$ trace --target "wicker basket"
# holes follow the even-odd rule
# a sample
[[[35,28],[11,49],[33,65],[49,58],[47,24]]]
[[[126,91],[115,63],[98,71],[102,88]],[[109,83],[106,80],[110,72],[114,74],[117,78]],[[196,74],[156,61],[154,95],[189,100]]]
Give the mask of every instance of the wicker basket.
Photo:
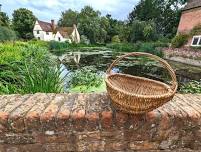
[[[154,55],[147,53],[138,52],[134,52],[121,56],[112,63],[108,69],[106,73],[107,74],[106,78],[105,82],[106,80],[107,91],[111,99],[114,106],[118,109],[122,111],[127,113],[138,114],[142,114],[153,110],[157,108],[167,102],[171,100],[175,94],[178,86],[176,78],[174,71],[168,63],[164,60]],[[160,62],[164,68],[166,68],[170,74],[172,81],[171,86],[161,82],[142,77],[133,76],[125,74],[121,74],[117,73],[113,74],[111,72],[112,68],[122,59],[129,56],[146,56]]]

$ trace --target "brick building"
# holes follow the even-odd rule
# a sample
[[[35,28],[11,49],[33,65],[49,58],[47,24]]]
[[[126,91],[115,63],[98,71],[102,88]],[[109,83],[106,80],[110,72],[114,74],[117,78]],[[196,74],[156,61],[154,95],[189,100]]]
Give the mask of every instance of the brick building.
[[[187,34],[196,26],[201,25],[201,0],[189,0],[187,4],[184,8],[182,12],[182,13],[178,29],[178,33],[183,33]],[[201,46],[201,32],[200,35],[194,35],[194,36],[189,38],[189,40],[187,44],[187,46]]]

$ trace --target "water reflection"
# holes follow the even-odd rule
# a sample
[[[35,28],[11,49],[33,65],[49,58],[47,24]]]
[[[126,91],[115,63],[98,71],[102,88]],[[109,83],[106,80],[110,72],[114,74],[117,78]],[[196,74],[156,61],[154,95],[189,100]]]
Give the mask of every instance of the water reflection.
[[[62,64],[61,65],[61,70],[64,70],[64,75],[69,75],[70,71],[73,71],[82,67],[89,66],[94,66],[97,70],[98,73],[102,73],[106,71],[109,66],[118,56],[122,55],[122,53],[110,51],[111,50],[107,51],[95,50],[96,51],[84,52],[69,52],[59,57],[60,60]],[[165,82],[170,82],[170,77],[168,73],[159,63],[149,60],[143,60],[136,58],[128,58],[123,61],[121,61],[118,65],[113,68],[113,72],[118,72],[125,73],[138,76],[141,76]],[[201,68],[198,67],[198,68],[179,63],[173,62],[169,62],[176,72],[179,84],[187,82],[191,80],[200,80],[201,78]],[[67,91],[67,80],[65,83],[65,88]]]

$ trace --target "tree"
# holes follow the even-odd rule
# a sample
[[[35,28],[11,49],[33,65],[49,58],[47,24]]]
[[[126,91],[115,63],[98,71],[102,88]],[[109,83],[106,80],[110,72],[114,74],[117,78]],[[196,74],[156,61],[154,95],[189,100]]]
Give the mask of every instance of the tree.
[[[109,23],[109,27],[105,30],[107,30],[107,42],[111,42],[112,37],[119,34],[117,30],[117,26],[118,22],[117,20],[112,18],[110,14],[107,14],[106,17]]]
[[[157,31],[162,34],[166,36],[169,35],[170,37],[175,35],[176,30],[178,25],[181,13],[181,5],[185,4],[186,0],[141,0],[138,4],[138,5],[134,7],[133,11],[129,14],[129,21],[131,25],[134,20],[149,21],[151,20],[154,21],[157,27]]]
[[[0,12],[0,26],[7,26],[8,28],[9,24],[9,18],[6,13],[2,12]]]
[[[100,17],[101,13],[98,11],[93,10],[93,8],[89,6],[85,6],[81,11],[79,15],[78,16],[78,29],[81,35],[85,35],[90,41],[92,43],[104,43],[107,36],[107,31],[105,29],[108,23],[106,22],[108,21],[104,19],[106,18],[102,18]]]
[[[130,37],[130,41],[136,43],[134,42],[141,41],[152,41],[157,40],[158,35],[156,31],[156,27],[154,22],[150,21],[148,22],[136,20],[132,23],[131,28]]]
[[[116,35],[112,37],[112,43],[120,43],[120,40],[118,35]]]
[[[14,31],[13,31],[7,27],[0,26],[0,41],[1,41],[15,40],[16,39],[16,35]]]
[[[12,13],[13,18],[12,22],[13,26],[13,29],[18,33],[19,37],[25,39],[29,39],[33,37],[33,30],[34,24],[36,20],[36,18],[33,14],[32,11],[29,10],[25,8],[21,8],[16,10],[15,10],[13,14]]]
[[[106,17],[109,23],[108,27],[106,29],[107,33],[107,37],[106,42],[111,42],[113,37],[117,35],[119,36],[120,41],[125,42],[127,42],[128,41],[129,31],[130,30],[129,27],[126,22],[123,21],[119,21],[115,19],[114,20],[110,14],[107,14]]]
[[[77,26],[78,20],[77,22],[78,18],[78,12],[76,11],[74,11],[70,9],[67,10],[63,12],[62,11],[61,17],[58,22],[58,25],[61,26],[68,26],[66,27],[71,26],[73,26],[71,25],[76,24]]]

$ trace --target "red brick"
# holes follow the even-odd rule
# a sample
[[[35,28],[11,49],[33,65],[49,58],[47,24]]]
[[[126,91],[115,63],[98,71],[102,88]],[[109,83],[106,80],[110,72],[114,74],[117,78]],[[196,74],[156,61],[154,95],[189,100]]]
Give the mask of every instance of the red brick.
[[[99,113],[93,112],[94,113],[90,113],[86,114],[87,124],[86,128],[87,126],[87,130],[91,130],[89,131],[94,130],[95,130],[99,128]]]
[[[26,115],[25,118],[25,124],[28,130],[35,130],[39,129],[41,125],[40,120],[40,116],[43,112],[44,110],[50,102],[55,95],[53,94],[48,94],[50,95],[43,94],[38,100],[38,101],[29,111]]]
[[[66,95],[65,96],[64,102],[61,106],[57,114],[56,119],[56,125],[58,130],[70,130],[71,128],[71,124],[70,117],[72,109],[73,106],[75,101],[77,98],[78,94],[72,94],[70,93]]]
[[[35,94],[27,99],[26,101],[22,101],[21,105],[15,109],[15,110],[10,113],[9,118],[8,120],[10,125],[11,129],[13,129],[13,131],[18,132],[23,132],[25,129],[24,118],[26,114],[38,101],[39,100],[36,100],[42,96],[42,94],[38,93],[36,94]]]
[[[126,122],[130,121],[128,119],[128,114],[120,112],[116,112],[115,115],[115,125],[119,127],[124,127],[126,123]]]
[[[113,114],[112,111],[103,111],[101,114],[101,122],[102,128],[108,129],[112,127],[113,123],[112,116],[113,118]]]
[[[146,120],[151,122],[155,122],[159,120],[161,116],[160,112],[157,110],[153,110],[153,111],[146,113]]]
[[[86,107],[87,103],[86,102],[88,99],[88,95],[86,94],[78,94],[78,96],[73,105],[72,110],[71,116],[70,116],[72,120],[72,128],[73,126],[76,130],[83,131],[85,129],[86,121],[85,117],[86,111]]]
[[[12,104],[13,100],[15,100],[21,96],[18,94],[14,94],[12,95],[4,95],[0,100],[1,103],[0,108],[1,112],[3,107],[4,110],[4,108],[7,104],[11,102]]]
[[[167,113],[162,113],[161,121],[159,122],[159,126],[160,128],[158,129],[162,130],[166,130],[170,128],[172,124],[170,119]]]
[[[187,104],[180,98],[176,95],[175,98],[177,103],[181,105],[184,110],[185,108],[185,112],[189,115],[187,116],[193,119],[201,118],[199,117],[201,116],[199,112],[198,112],[190,106]]]
[[[9,113],[5,112],[0,112],[0,133],[4,132],[8,130],[8,121],[7,123],[8,119]]]
[[[84,127],[86,123],[85,115],[85,111],[83,110],[77,110],[73,112],[71,116],[72,120],[73,127],[77,130],[81,131],[84,130]]]
[[[56,128],[56,124],[55,120],[58,112],[65,99],[65,98],[64,94],[57,94],[53,99],[48,106],[41,115],[40,119],[43,127],[43,129],[48,130],[54,129]]]

